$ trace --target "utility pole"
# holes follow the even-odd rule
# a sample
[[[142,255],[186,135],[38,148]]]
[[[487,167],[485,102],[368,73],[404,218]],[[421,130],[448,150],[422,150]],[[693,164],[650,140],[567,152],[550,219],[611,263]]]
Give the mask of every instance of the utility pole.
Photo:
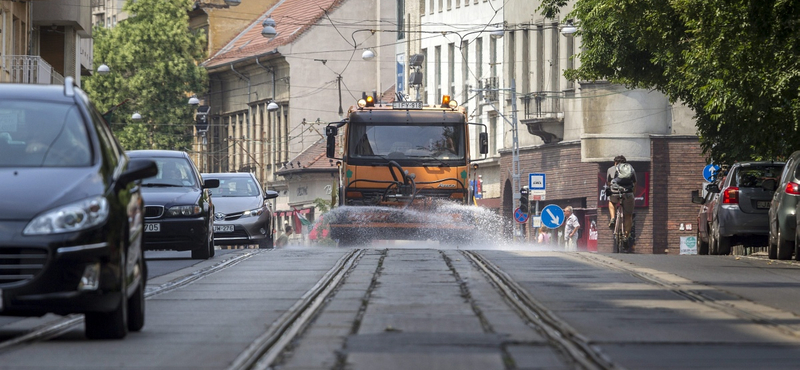
[[[511,167],[512,189],[512,196],[514,200],[514,208],[521,207],[520,201],[521,197],[519,190],[521,189],[520,185],[521,175],[519,155],[519,140],[518,131],[516,93],[515,86],[516,88],[515,80],[512,78],[510,89],[494,88],[490,86],[485,86],[481,89],[473,89],[472,92],[477,92],[481,94],[491,91],[510,91],[512,104],[511,121],[504,115],[487,99],[487,103],[507,122],[511,125],[512,137],[512,163]],[[522,225],[515,222],[513,237],[515,241],[522,236]]]

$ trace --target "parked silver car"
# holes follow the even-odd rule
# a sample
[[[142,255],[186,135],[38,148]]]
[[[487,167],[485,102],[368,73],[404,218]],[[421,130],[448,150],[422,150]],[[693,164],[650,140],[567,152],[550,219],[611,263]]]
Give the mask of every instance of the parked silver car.
[[[214,241],[215,245],[245,245],[258,244],[259,248],[272,248],[274,244],[274,218],[273,211],[268,200],[278,197],[278,192],[264,189],[252,173],[207,173],[202,175],[204,179],[218,179],[220,183],[219,187],[211,191],[215,208]]]
[[[768,214],[769,228],[769,259],[791,259],[793,251],[795,254],[795,259],[800,260],[800,254],[798,250],[800,239],[797,226],[797,213],[800,202],[800,174],[797,169],[800,165],[800,151],[796,151],[789,157],[778,181],[768,181],[763,184],[765,189],[770,189],[774,191]]]
[[[709,240],[709,254],[729,254],[733,245],[756,246],[763,246],[767,244],[767,238],[769,231],[769,221],[768,214],[774,191],[763,186],[764,181],[777,179],[784,167],[784,162],[761,161],[763,162],[740,162],[731,166],[725,178],[719,186],[710,186],[709,190],[720,193],[714,199],[713,204],[709,205],[711,212],[708,222]]]

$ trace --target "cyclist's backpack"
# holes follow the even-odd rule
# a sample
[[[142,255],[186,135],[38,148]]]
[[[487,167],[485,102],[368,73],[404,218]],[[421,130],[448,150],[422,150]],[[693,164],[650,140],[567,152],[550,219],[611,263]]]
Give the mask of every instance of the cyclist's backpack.
[[[618,185],[626,188],[632,186],[634,181],[634,171],[630,163],[624,162],[616,165],[616,176],[615,181]]]

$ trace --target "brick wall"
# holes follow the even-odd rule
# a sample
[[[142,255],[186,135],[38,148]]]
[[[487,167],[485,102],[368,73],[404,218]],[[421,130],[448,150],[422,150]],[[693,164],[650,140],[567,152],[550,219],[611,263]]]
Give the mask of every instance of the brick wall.
[[[666,137],[654,137],[651,141],[652,164],[651,183],[652,236],[653,253],[660,253],[679,254],[680,242],[680,237],[697,235],[697,217],[700,206],[691,202],[691,191],[701,189],[704,180],[702,172],[706,162],[697,139],[692,137],[678,139]],[[692,225],[692,230],[679,231],[680,223]]]
[[[696,137],[652,137],[651,142],[651,163],[634,163],[638,172],[650,172],[650,182],[648,207],[636,208],[637,253],[661,253],[678,254],[680,237],[696,235],[698,205],[691,203],[691,191],[700,189],[703,181],[702,170],[706,163]],[[611,252],[613,248],[613,238],[608,227],[609,217],[607,208],[597,208],[598,184],[597,173],[604,173],[612,163],[581,163],[580,143],[567,143],[520,150],[521,186],[528,185],[528,173],[546,173],[546,201],[540,203],[540,209],[548,204],[571,205],[575,208],[583,208],[586,213],[596,212],[598,229],[598,252]],[[511,152],[503,153],[500,163],[501,169],[501,184],[511,183]],[[511,225],[513,211],[510,200],[513,194],[506,194],[508,188],[503,186],[502,198],[506,200],[502,212]],[[692,231],[679,231],[680,223],[692,223]],[[515,192],[520,189],[511,189]]]

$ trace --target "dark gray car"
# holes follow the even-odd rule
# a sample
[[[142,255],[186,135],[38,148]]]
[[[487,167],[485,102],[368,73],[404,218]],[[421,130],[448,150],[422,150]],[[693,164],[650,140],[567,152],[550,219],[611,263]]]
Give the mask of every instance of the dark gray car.
[[[800,244],[800,236],[798,232],[796,215],[800,204],[800,174],[797,169],[800,165],[800,151],[796,151],[790,156],[778,181],[771,181],[764,184],[764,188],[775,190],[771,202],[768,216],[769,224],[769,259],[790,259],[794,251],[796,260],[800,260],[800,254],[797,249]]]
[[[218,245],[247,245],[256,244],[261,248],[272,248],[274,244],[274,215],[268,200],[278,197],[278,193],[270,190],[265,191],[254,175],[250,173],[207,173],[202,176],[207,179],[219,179],[220,187],[212,190],[212,198],[215,206],[214,243]]]
[[[784,162],[742,162],[733,164],[718,189],[711,190],[720,192],[711,206],[711,215],[709,221],[709,254],[729,254],[733,245],[756,246],[763,246],[767,244],[767,238],[769,231],[769,221],[768,214],[774,190],[763,188],[764,181],[777,179],[784,167]]]

